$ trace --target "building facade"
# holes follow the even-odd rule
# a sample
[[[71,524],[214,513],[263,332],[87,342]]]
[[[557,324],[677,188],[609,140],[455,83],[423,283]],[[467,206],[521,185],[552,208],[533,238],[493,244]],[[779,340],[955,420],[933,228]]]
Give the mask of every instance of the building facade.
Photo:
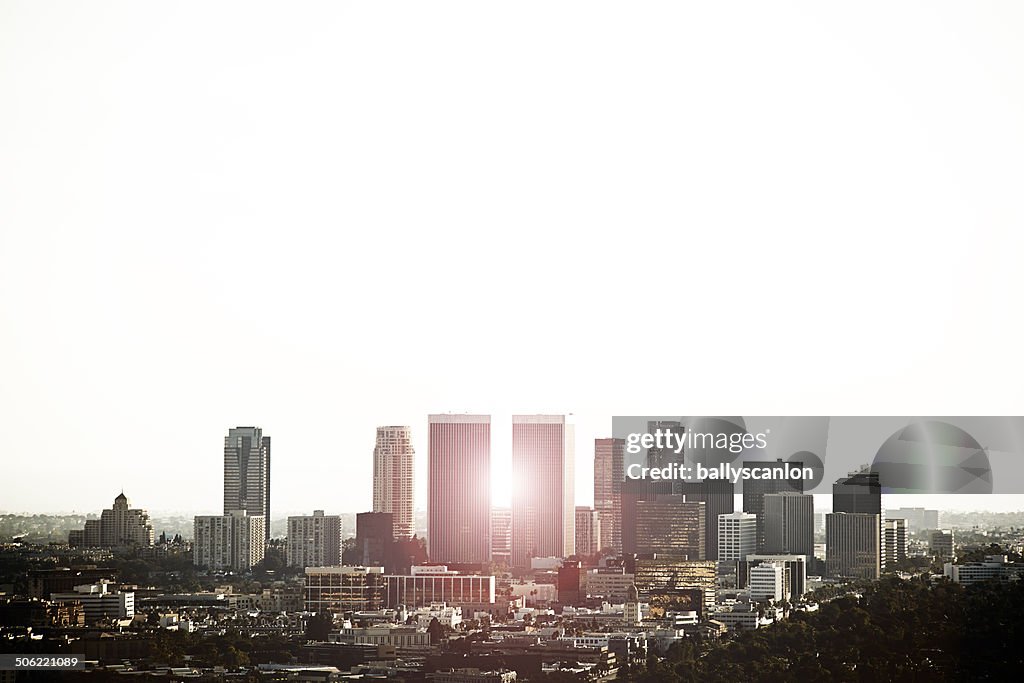
[[[305,608],[308,612],[339,614],[349,611],[369,611],[382,609],[384,605],[385,589],[383,567],[373,567],[338,566],[340,567],[307,567],[305,571]]]
[[[512,567],[529,567],[531,557],[567,557],[575,553],[574,474],[573,462],[574,448],[574,430],[563,415],[514,415],[512,427],[512,542],[511,563]]]
[[[582,506],[577,506],[575,510],[575,554],[581,557],[587,557],[597,554],[603,546],[602,535],[603,527],[598,512],[590,507]]]
[[[414,532],[414,451],[411,440],[411,429],[407,426],[382,426],[377,428],[375,446],[373,454],[373,511],[393,514],[394,533],[396,538],[410,538]]]
[[[261,515],[249,515],[243,510],[236,510],[221,516],[195,516],[194,521],[194,541],[193,545],[194,565],[211,570],[220,570],[248,572],[263,559],[266,545],[265,518]]]
[[[723,514],[718,516],[718,560],[734,562],[743,560],[749,555],[756,552],[756,542],[757,518],[754,514],[742,512],[735,512],[728,514]]]
[[[115,499],[111,508],[103,510],[99,519],[87,520],[83,530],[72,530],[69,534],[69,545],[83,547],[119,548],[124,547],[145,547],[152,546],[154,542],[154,530],[147,510],[131,508],[129,501],[122,491]]]
[[[429,416],[428,548],[431,559],[436,562],[479,564],[487,563],[491,560],[490,431],[490,415],[443,414]]]
[[[826,515],[826,575],[835,578],[849,578],[878,579],[881,571],[881,552],[880,523],[879,514],[837,512]]]
[[[594,508],[601,521],[602,532],[601,537],[602,549],[608,548],[615,554],[622,554],[621,520],[622,512],[622,484],[624,477],[624,456],[625,440],[620,438],[597,438],[594,443]]]
[[[637,512],[636,537],[636,552],[642,554],[653,554],[687,560],[706,560],[705,543],[705,502],[685,502],[681,496],[673,494],[657,496],[654,500],[638,501],[636,505]]]
[[[884,549],[883,558],[886,566],[894,566],[907,559],[907,520],[900,518],[888,518],[883,521]]]
[[[288,516],[288,527],[286,551],[286,560],[289,567],[321,566],[341,565],[341,517],[336,515],[325,515],[323,510],[315,510],[312,516]]]
[[[495,576],[466,575],[450,570],[445,565],[413,567],[410,575],[385,575],[385,606],[390,607],[404,606],[408,608],[415,608],[428,606],[434,603],[443,603],[454,606],[474,606],[480,608],[495,604]]]
[[[764,495],[764,544],[763,553],[768,554],[795,554],[813,557],[814,549],[814,508],[812,495],[791,492]]]
[[[223,509],[225,516],[236,510],[246,510],[249,515],[264,517],[267,522],[264,526],[265,539],[269,541],[270,499],[270,468],[271,440],[269,436],[264,436],[260,427],[237,427],[230,429],[224,441],[224,504]]]

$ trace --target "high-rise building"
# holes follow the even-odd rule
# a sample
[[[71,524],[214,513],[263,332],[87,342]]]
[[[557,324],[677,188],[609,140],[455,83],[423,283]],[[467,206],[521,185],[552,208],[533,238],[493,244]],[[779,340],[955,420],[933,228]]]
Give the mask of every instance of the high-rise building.
[[[782,564],[785,568],[788,585],[786,591],[792,598],[801,598],[807,591],[807,558],[803,555],[773,554],[751,554],[738,564],[737,576],[738,582],[736,587],[743,588],[749,585],[751,576],[751,569],[764,562]]]
[[[743,511],[753,514],[757,517],[757,543],[759,551],[764,548],[765,540],[764,500],[765,495],[787,492],[803,493],[803,479],[791,479],[793,480],[771,478],[757,479],[751,479],[744,480],[742,487],[742,501]],[[742,466],[749,469],[771,467],[776,466],[784,461],[779,459],[775,461],[745,461]],[[791,463],[794,470],[798,470],[804,466],[802,462]]]
[[[882,564],[881,539],[879,531],[880,514],[836,512],[826,515],[826,575],[835,578],[852,578],[879,579]]]
[[[230,429],[224,441],[224,515],[239,510],[245,510],[249,516],[263,516],[267,522],[264,526],[265,539],[269,541],[270,527],[270,468],[271,440],[269,436],[264,436],[260,427],[237,427]]]
[[[83,530],[73,530],[69,532],[69,545],[76,546],[114,548],[136,546],[152,546],[154,542],[154,532],[148,512],[142,509],[132,509],[130,503],[122,491],[115,499],[111,508],[103,510],[99,519],[87,520]]]
[[[325,515],[323,510],[315,510],[312,516],[288,516],[286,553],[287,565],[293,567],[322,566],[333,566],[341,564],[341,517],[336,515]]]
[[[597,438],[594,444],[594,507],[601,521],[601,544],[616,554],[621,554],[622,550],[621,521],[622,513],[622,485],[624,477],[624,438]]]
[[[356,537],[357,561],[360,566],[385,566],[390,558],[391,547],[394,542],[394,532],[393,517],[392,513],[374,512],[366,512],[356,514]]]
[[[510,562],[511,552],[511,508],[494,508],[491,514],[491,548],[492,562],[506,565]]]
[[[718,518],[718,561],[738,561],[745,560],[747,556],[756,552],[756,516],[750,513],[740,512],[734,512],[727,514],[721,514]]]
[[[704,502],[684,502],[680,496],[673,494],[659,495],[655,500],[637,501],[637,554],[657,554],[661,556],[689,560],[706,560],[704,523],[705,519]]]
[[[574,554],[575,534],[573,457],[574,453],[574,430],[563,415],[515,415],[512,426],[512,567],[529,567],[531,557],[564,557]]]
[[[228,570],[246,572],[263,559],[266,545],[265,518],[261,515],[247,515],[245,510],[236,510],[221,516],[195,516],[194,521],[194,540],[193,549],[195,566],[202,567],[212,570]]]
[[[954,536],[952,530],[933,530],[929,536],[929,552],[938,559],[951,559],[954,555]]]
[[[789,598],[790,594],[788,590],[790,583],[786,574],[787,568],[784,562],[776,562],[768,561],[757,564],[749,570],[750,581],[749,585],[750,599],[754,601],[762,601],[766,600],[779,601]]]
[[[409,426],[382,426],[377,428],[373,460],[373,512],[392,513],[394,522],[394,533],[396,538],[408,538],[414,534],[414,450],[411,443],[411,432]]]
[[[575,551],[577,556],[588,557],[597,554],[603,545],[602,538],[602,522],[597,511],[587,506],[577,506],[575,510]]]
[[[491,535],[490,463],[491,459],[490,415],[445,414],[429,416],[429,445],[428,538],[429,554],[432,561],[455,564],[482,564],[490,561]]]
[[[732,513],[735,508],[734,484],[727,480],[707,480],[690,482],[673,482],[688,502],[703,502],[705,506],[705,550],[707,559],[720,559],[718,525],[721,515]]]
[[[883,523],[884,531],[884,556],[885,566],[894,566],[907,558],[907,520],[900,518],[886,518]]]
[[[809,494],[800,494],[793,491],[764,495],[764,517],[765,541],[763,552],[767,554],[793,554],[814,557],[814,519],[813,496]]]
[[[878,526],[877,531],[880,541],[880,546],[884,548],[883,523],[885,518],[881,498],[881,487],[878,473],[871,471],[867,465],[856,472],[850,472],[848,476],[837,480],[833,486],[832,506],[834,512],[859,513],[878,515]],[[885,558],[884,553],[881,558],[881,568],[885,569]]]

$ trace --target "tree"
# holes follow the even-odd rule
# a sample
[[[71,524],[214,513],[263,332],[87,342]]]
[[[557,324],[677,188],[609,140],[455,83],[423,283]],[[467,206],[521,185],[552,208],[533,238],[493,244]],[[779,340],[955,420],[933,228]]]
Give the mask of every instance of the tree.
[[[307,641],[311,641],[324,642],[328,640],[330,632],[333,626],[333,619],[330,614],[321,612],[309,618],[307,622],[305,635]]]

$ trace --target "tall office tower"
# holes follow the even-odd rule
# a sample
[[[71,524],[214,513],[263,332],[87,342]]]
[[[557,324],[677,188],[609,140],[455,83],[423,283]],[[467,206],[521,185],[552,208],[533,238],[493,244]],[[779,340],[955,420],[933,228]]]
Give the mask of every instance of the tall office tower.
[[[587,557],[597,554],[602,546],[602,524],[598,512],[590,507],[578,506],[575,509],[575,554],[580,557]]]
[[[263,559],[266,545],[265,518],[261,515],[247,515],[244,510],[235,510],[220,516],[195,516],[194,521],[194,565],[214,570],[248,571]]]
[[[690,560],[706,560],[705,537],[705,502],[685,502],[676,494],[659,495],[653,500],[637,501],[637,529],[636,552],[640,554],[655,554],[662,556]]]
[[[756,552],[756,516],[752,514],[743,512],[734,512],[727,514],[723,514],[718,517],[718,561],[741,561]]]
[[[389,513],[373,512],[365,512],[356,514],[356,548],[358,564],[362,566],[384,566],[389,563],[393,543],[395,539],[393,514]]]
[[[482,564],[490,561],[491,540],[490,459],[490,415],[429,415],[429,440],[428,542],[431,561],[441,563]]]
[[[676,488],[682,493],[685,500],[692,502],[703,502],[705,506],[705,546],[707,559],[721,559],[718,544],[718,525],[721,515],[733,513],[735,508],[734,484],[727,480],[708,480],[691,482],[673,482]]]
[[[881,539],[879,533],[880,514],[835,512],[826,515],[826,573],[828,577],[878,579],[881,571]]]
[[[814,519],[813,496],[809,494],[801,494],[792,492],[764,495],[765,543],[763,553],[768,554],[785,554],[804,555],[810,558],[814,556]]]
[[[270,466],[271,440],[269,436],[263,436],[261,427],[237,427],[230,430],[224,441],[224,515],[236,510],[244,510],[251,516],[263,516],[267,522],[264,526],[265,539],[269,541],[270,527]]]
[[[69,534],[69,545],[77,546],[115,548],[134,546],[152,546],[154,542],[154,531],[147,510],[131,509],[129,501],[122,491],[115,499],[111,508],[103,510],[99,520],[87,520],[83,530],[72,530]]]
[[[788,491],[803,493],[803,479],[797,479],[791,480],[766,478],[767,479],[746,479],[742,485],[742,501],[743,511],[756,515],[757,519],[757,542],[759,551],[764,548],[765,540],[764,511],[764,496]],[[743,467],[750,468],[771,467],[783,462],[781,458],[774,461],[743,461]],[[798,470],[803,467],[803,462],[791,462],[793,469]]]
[[[849,473],[848,477],[837,480],[833,486],[833,512],[860,513],[878,515],[878,526],[877,531],[880,541],[880,545],[884,547],[883,522],[885,518],[881,500],[881,487],[878,473],[871,471],[868,466],[864,466],[861,470]],[[881,568],[885,568],[885,557],[883,553]]]
[[[511,508],[494,508],[491,514],[491,554],[493,563],[508,565],[511,555]]]
[[[511,566],[516,567],[529,567],[531,557],[566,557],[574,554],[575,534],[573,457],[574,453],[574,427],[561,415],[515,415],[512,426],[512,551]]]
[[[323,510],[315,510],[312,516],[288,516],[286,555],[287,565],[291,567],[308,567],[333,566],[341,564],[341,518],[336,515],[326,516]]]
[[[594,441],[594,507],[598,514],[601,522],[601,542],[604,548],[609,548],[616,554],[621,554],[622,550],[621,520],[622,514],[622,485],[624,477],[624,439],[616,438],[599,438]]]
[[[884,532],[884,559],[886,566],[894,566],[907,558],[907,520],[899,518],[888,518],[883,522]]]
[[[414,516],[414,452],[411,442],[411,434],[409,426],[382,426],[377,428],[373,460],[373,512],[392,513],[394,521],[395,538],[410,538],[413,534]]]
[[[647,450],[647,466],[653,468],[663,468],[671,464],[682,464],[684,460],[684,452],[676,453],[674,448],[656,448],[652,447]],[[680,421],[647,421],[647,433],[661,437],[662,443],[674,443],[668,435],[681,435],[685,433],[685,429]]]

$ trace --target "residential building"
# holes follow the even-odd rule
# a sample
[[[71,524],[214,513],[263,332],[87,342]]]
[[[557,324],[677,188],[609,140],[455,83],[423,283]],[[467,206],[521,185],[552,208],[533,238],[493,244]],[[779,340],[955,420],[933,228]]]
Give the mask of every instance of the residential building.
[[[390,513],[393,517],[393,531],[396,538],[410,538],[414,532],[414,451],[411,441],[411,429],[407,426],[382,426],[377,428],[375,448],[373,454],[373,512]]]
[[[119,548],[126,547],[145,547],[152,546],[154,542],[154,530],[147,510],[132,508],[128,499],[122,491],[114,500],[112,507],[102,511],[99,519],[87,520],[83,530],[73,530],[69,532],[69,545],[83,547]]]
[[[220,516],[195,516],[194,521],[194,541],[193,545],[194,565],[212,570],[249,571],[263,559],[266,545],[265,518],[261,515],[248,515],[246,510],[235,510]]]
[[[270,526],[270,468],[271,440],[269,436],[264,436],[261,428],[249,426],[232,428],[224,440],[224,514],[227,515],[237,510],[246,510],[251,516],[261,516],[269,522],[263,526],[265,540],[269,540]]]
[[[589,557],[598,553],[603,545],[601,536],[602,532],[602,524],[597,511],[589,507],[583,506],[577,506],[575,510],[575,555],[582,557]]]
[[[885,566],[895,566],[907,558],[907,520],[900,518],[888,518],[883,521],[884,544],[884,556]]]
[[[315,510],[312,516],[288,516],[286,559],[288,566],[295,567],[318,566],[332,566],[341,564],[341,517],[336,515],[325,515],[323,510]]]

